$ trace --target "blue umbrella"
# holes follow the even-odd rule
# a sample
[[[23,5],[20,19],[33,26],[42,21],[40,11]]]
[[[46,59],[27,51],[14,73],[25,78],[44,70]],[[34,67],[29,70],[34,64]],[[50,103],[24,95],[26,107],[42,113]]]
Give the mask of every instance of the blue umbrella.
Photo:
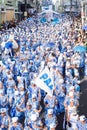
[[[74,52],[78,52],[83,53],[81,52],[86,52],[86,47],[84,46],[77,46],[74,48]]]

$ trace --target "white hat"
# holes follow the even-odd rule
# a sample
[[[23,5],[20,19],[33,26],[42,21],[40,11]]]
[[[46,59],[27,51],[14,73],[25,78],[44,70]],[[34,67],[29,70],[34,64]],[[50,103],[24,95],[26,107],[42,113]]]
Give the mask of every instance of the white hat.
[[[59,83],[61,84],[65,82],[64,81],[61,77],[61,79],[59,79]]]
[[[72,86],[68,89],[71,91],[71,90],[75,89],[74,86]]]
[[[48,114],[53,114],[53,109],[48,109]]]
[[[9,57],[7,60],[10,64],[11,60]]]
[[[18,117],[13,117],[12,119],[12,123],[14,123],[18,121]]]
[[[32,79],[31,84],[35,84],[34,79],[33,81]]]
[[[12,75],[8,75],[8,78],[11,79],[12,79]]]
[[[26,67],[26,64],[22,64],[22,67]]]
[[[36,121],[37,119],[37,115],[36,114],[32,114],[31,117],[31,121]]]
[[[32,94],[32,98],[36,98],[38,96],[36,94]]]
[[[73,92],[69,92],[69,95],[70,97],[75,95],[74,94]]]
[[[27,103],[27,106],[32,105],[32,104],[29,100]]]
[[[21,79],[21,77],[19,76],[17,76],[17,80]]]
[[[80,117],[80,121],[85,121],[86,119],[87,118],[83,115],[81,116]]]
[[[78,79],[77,84],[80,84],[80,80],[79,81]]]
[[[0,65],[2,65],[2,61],[0,61]]]

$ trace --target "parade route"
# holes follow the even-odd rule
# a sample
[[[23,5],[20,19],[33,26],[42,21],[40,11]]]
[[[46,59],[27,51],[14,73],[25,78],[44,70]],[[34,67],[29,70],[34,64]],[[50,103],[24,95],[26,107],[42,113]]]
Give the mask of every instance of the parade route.
[[[85,78],[81,83],[81,91],[79,103],[80,104],[79,107],[79,114],[82,115],[83,114],[84,116],[85,114],[87,118],[87,78]]]

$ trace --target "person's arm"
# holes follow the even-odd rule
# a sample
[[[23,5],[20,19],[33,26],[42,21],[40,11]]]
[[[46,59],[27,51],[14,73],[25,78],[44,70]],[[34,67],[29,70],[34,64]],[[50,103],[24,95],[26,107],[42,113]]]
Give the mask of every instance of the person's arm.
[[[38,101],[41,101],[41,92],[39,88],[38,93]]]
[[[41,129],[43,128],[43,125],[39,126],[39,125],[34,124],[34,128]]]
[[[41,105],[38,111],[36,108],[34,111],[40,113],[42,109]]]

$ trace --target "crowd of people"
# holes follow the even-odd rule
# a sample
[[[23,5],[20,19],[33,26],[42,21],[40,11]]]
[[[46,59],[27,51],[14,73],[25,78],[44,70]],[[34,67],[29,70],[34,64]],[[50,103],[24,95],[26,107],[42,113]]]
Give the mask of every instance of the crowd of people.
[[[58,18],[62,21],[58,24],[53,25],[51,22],[42,23],[37,20],[37,23],[34,17],[22,21],[14,28],[9,29],[4,32],[0,32],[0,43],[1,41],[0,48],[0,130],[56,130],[59,125],[58,121],[58,117],[62,113],[64,113],[63,129],[72,130],[86,130],[87,128],[86,118],[85,115],[79,115],[78,112],[79,103],[80,95],[80,84],[81,76],[87,76],[87,55],[86,51],[82,52],[74,51],[75,47],[78,45],[84,46],[83,39],[82,41],[81,24],[76,22],[68,15],[63,16],[59,15]],[[38,76],[44,69],[46,66],[52,75],[54,83],[53,95],[51,96],[36,85],[34,81]],[[54,46],[51,46],[51,43],[54,43]],[[50,43],[50,46],[47,44]]]

